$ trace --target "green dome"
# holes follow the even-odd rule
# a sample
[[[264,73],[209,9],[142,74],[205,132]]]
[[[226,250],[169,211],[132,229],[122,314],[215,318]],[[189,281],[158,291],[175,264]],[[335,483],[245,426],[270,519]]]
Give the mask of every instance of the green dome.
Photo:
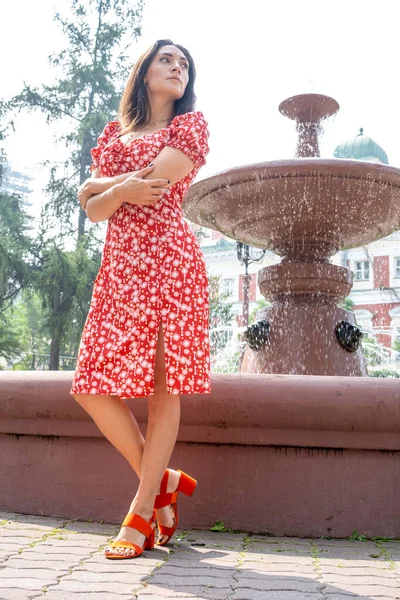
[[[371,138],[364,136],[362,127],[359,134],[353,138],[337,146],[334,152],[334,158],[345,158],[361,160],[368,160],[378,159],[380,163],[388,164],[388,158],[386,152],[375,142]]]

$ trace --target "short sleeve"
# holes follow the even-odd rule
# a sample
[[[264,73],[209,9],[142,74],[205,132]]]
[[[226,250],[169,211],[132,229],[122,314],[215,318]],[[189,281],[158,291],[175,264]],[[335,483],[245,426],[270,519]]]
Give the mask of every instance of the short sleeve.
[[[175,117],[170,126],[171,133],[170,138],[166,145],[180,150],[188,156],[193,162],[197,169],[206,163],[205,158],[209,151],[208,140],[209,134],[206,120],[201,112],[190,112]]]
[[[100,160],[101,155],[104,148],[108,143],[112,139],[119,129],[119,125],[120,125],[118,121],[112,121],[107,123],[103,131],[98,138],[97,142],[97,146],[91,149],[92,163],[90,167],[90,171],[92,171],[99,166]]]

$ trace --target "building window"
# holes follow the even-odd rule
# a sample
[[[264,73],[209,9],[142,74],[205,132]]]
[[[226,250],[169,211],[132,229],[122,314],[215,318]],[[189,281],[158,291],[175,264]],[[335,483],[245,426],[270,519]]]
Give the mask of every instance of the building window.
[[[400,278],[400,257],[396,257],[395,260],[395,278]]]
[[[370,268],[369,261],[355,261],[355,279],[359,281],[362,280],[369,280],[370,276]]]
[[[224,278],[222,281],[222,293],[225,295],[229,296],[233,296],[234,295],[234,291],[235,279],[233,278]]]

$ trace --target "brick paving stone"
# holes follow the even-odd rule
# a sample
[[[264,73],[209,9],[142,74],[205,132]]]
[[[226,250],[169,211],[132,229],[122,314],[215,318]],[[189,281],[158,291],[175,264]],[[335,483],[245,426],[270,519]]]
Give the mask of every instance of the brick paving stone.
[[[30,600],[33,598],[38,598],[38,592],[30,590],[25,590],[16,588],[7,590],[0,588],[0,600]]]
[[[293,547],[286,547],[284,548],[276,546],[277,547],[263,547],[250,544],[245,550],[246,554],[252,555],[250,554],[269,556],[273,557],[281,555],[287,557],[292,557],[296,559],[299,557],[312,558],[311,547],[307,550]]]
[[[207,577],[207,576],[214,577],[231,577],[237,574],[237,570],[233,568],[227,569],[223,567],[217,566],[204,565],[193,570],[190,566],[188,570],[187,565],[173,564],[167,562],[162,566],[162,570],[158,571],[164,575],[171,575],[184,578],[185,577],[190,576],[190,578]]]
[[[54,528],[38,524],[29,524],[21,523],[17,521],[10,522],[0,527],[0,531],[10,531],[19,532],[17,531],[27,532],[31,531],[35,532],[39,535],[50,534]]]
[[[349,592],[344,592],[343,594],[337,593],[329,594],[331,593],[324,595],[324,600],[370,600],[371,597],[366,598],[365,596],[361,596],[357,594],[353,594]],[[379,600],[385,600],[385,598],[381,596]]]
[[[295,591],[263,591],[246,588],[239,588],[235,590],[235,594],[231,599],[238,600],[324,600],[324,597],[318,593],[311,593]]]
[[[40,591],[44,584],[40,579],[26,578],[20,574],[16,577],[12,577],[8,578],[2,576],[0,571],[0,598],[3,589],[8,590],[15,588],[18,588],[24,590],[29,590]],[[56,582],[56,578],[54,576],[54,583]]]
[[[136,592],[138,595],[137,600],[149,600],[171,598],[190,598],[190,600],[194,600],[198,599],[205,600],[226,600],[233,591],[230,587],[215,589],[217,588],[198,586],[185,586],[185,588],[181,589],[170,587],[169,588],[162,586],[150,583],[142,590]]]
[[[110,524],[92,523],[76,521],[74,522],[69,522],[67,526],[65,527],[65,531],[71,532],[84,533],[95,533],[108,536],[111,535],[115,535],[119,532],[120,526]]]
[[[83,567],[88,570],[93,570],[95,573],[99,567],[101,571],[101,566],[109,568],[113,568],[117,565],[136,565],[135,568],[153,569],[159,566],[161,561],[157,560],[149,559],[142,555],[141,557],[133,559],[113,560],[106,559],[102,553],[95,561],[94,558],[90,558],[84,561]],[[134,568],[130,566],[129,568]]]
[[[96,592],[95,594],[90,592],[81,592],[83,593],[55,590],[51,589],[45,594],[36,600],[136,600],[136,596],[130,593],[128,594],[111,593],[107,592],[106,593]]]
[[[308,565],[300,564],[270,563],[251,562],[246,561],[238,568],[243,573],[245,573],[244,577],[257,577],[259,573],[263,574],[268,573],[274,574],[281,573],[285,576],[289,574],[297,577],[299,573],[306,575],[311,575],[315,573],[315,568],[312,564]]]
[[[73,532],[66,530],[61,530],[58,535],[60,535],[69,540],[73,542],[77,540],[87,542],[85,541],[92,542],[99,542],[99,546],[103,541],[109,540],[108,539],[113,536],[108,535],[99,533],[99,534],[82,533],[78,532]]]
[[[150,582],[155,585],[168,586],[180,588],[187,586],[193,586],[197,587],[204,586],[206,587],[210,585],[216,588],[225,587],[229,588],[232,582],[232,577],[228,576],[217,576],[210,573],[205,576],[198,576],[195,574],[189,572],[184,577],[170,574],[164,574],[163,569],[155,572]]]
[[[174,561],[176,560],[188,562],[197,562],[201,564],[205,562],[210,563],[226,565],[233,563],[236,564],[240,556],[239,552],[226,551],[222,549],[198,548],[192,548],[182,545],[172,554],[168,558],[169,561]]]
[[[20,515],[17,513],[11,513],[3,511],[0,511],[0,520],[8,520],[17,518]]]
[[[19,538],[4,538],[0,540],[0,552],[12,552],[17,551],[22,548],[26,548],[31,547],[30,544],[35,543],[35,544],[40,542],[41,538],[36,539],[21,537]]]
[[[336,554],[339,553],[345,556],[350,554],[353,555],[364,555],[368,556],[375,553],[379,550],[377,544],[373,542],[356,542],[348,544],[333,543],[332,542],[337,542],[332,540],[330,543],[323,542],[316,540],[315,545],[317,548],[318,552],[322,552],[325,554],[330,555],[332,552]]]
[[[309,551],[312,547],[312,543],[308,542],[297,543],[280,541],[274,541],[272,542],[267,539],[261,539],[263,538],[255,539],[250,537],[245,540],[248,548],[249,547],[269,549],[271,552],[277,548],[285,548],[290,549],[297,552],[305,551]]]
[[[90,548],[80,547],[75,547],[71,545],[69,547],[55,546],[38,543],[33,548],[29,547],[23,550],[24,556],[28,556],[35,555],[39,553],[46,555],[48,557],[52,555],[59,557],[65,555],[74,555],[84,557],[89,556],[90,552]]]
[[[350,592],[354,594],[362,596],[367,599],[380,597],[385,600],[398,599],[400,598],[400,588],[397,584],[396,587],[378,584],[374,585],[352,585],[349,583],[342,583],[335,585],[327,585],[324,589],[324,594],[337,593],[345,594]]]
[[[46,547],[50,547],[60,549],[69,548],[72,544],[74,548],[87,549],[88,551],[95,550],[107,543],[106,539],[94,541],[76,539],[76,540],[71,539],[67,539],[63,540],[55,538],[48,538],[39,543],[40,548]]]
[[[21,529],[15,530],[15,528],[10,528],[0,527],[0,546],[2,541],[6,542],[8,538],[20,538],[41,539],[43,536],[43,531],[37,530],[29,530]]]
[[[36,568],[30,569],[24,569],[9,567],[8,564],[0,572],[0,579],[15,578],[17,579],[18,577],[25,578],[39,579],[43,581],[56,580],[57,574],[56,570],[43,568],[42,566]],[[68,569],[64,568],[62,571],[68,573]]]
[[[298,545],[305,545],[314,542],[314,538],[300,538],[284,536],[273,536],[252,534],[250,536],[251,540],[257,541],[261,541],[265,543],[269,543],[271,544],[278,543]]]
[[[87,583],[111,583],[116,582],[129,585],[131,586],[141,584],[143,580],[147,580],[149,573],[135,569],[131,569],[128,571],[113,572],[109,571],[101,573],[97,572],[92,572],[83,570],[79,571],[74,569],[72,573],[62,578],[63,585],[67,582],[73,581]]]
[[[104,559],[100,562],[96,563],[89,563],[86,560],[84,563],[73,568],[73,573],[83,571],[95,574],[98,573],[107,573],[111,574],[116,573],[130,573],[134,572],[137,573],[148,574],[152,572],[154,568],[158,567],[160,563],[144,563],[142,559],[122,560],[117,560],[113,561]]]
[[[267,576],[263,575],[255,578],[250,578],[239,576],[238,581],[231,586],[235,590],[239,588],[249,588],[264,591],[275,591],[279,590],[284,591],[296,591],[304,593],[317,593],[321,587],[321,583],[315,580],[299,577],[295,579],[276,576]]]
[[[382,566],[387,566],[387,562],[383,556],[379,558],[371,558],[363,560],[361,559],[355,559],[319,558],[319,564],[324,567],[328,567],[341,565],[342,567],[349,568],[355,567],[382,568]]]
[[[207,547],[214,548],[223,547],[227,549],[241,551],[243,547],[244,535],[218,533],[194,531],[184,539],[186,545],[196,545],[203,542]]]
[[[373,557],[380,553],[377,550],[370,552],[363,553],[359,552],[348,552],[344,553],[341,551],[332,549],[328,552],[318,552],[317,556],[319,560],[330,559],[335,559],[339,561],[358,560],[364,561],[373,560],[377,560]]]
[[[41,515],[28,515],[20,513],[17,517],[18,522],[23,522],[29,524],[33,524],[44,525],[52,528],[61,526],[66,523],[71,522],[71,519],[58,517],[52,517]]]
[[[346,576],[349,577],[358,576],[369,577],[367,576],[391,577],[395,578],[396,576],[395,570],[386,565],[388,563],[383,563],[382,567],[375,566],[374,568],[370,567],[353,567],[349,566],[339,567],[330,566],[321,568],[321,573],[325,576],[329,577],[332,575]]]
[[[244,558],[244,564],[247,562],[273,563],[280,564],[292,564],[313,565],[313,559],[311,556],[307,557],[303,556],[296,556],[290,555],[290,556],[279,554],[267,554],[263,553],[247,552]]]
[[[6,566],[12,568],[16,568],[22,571],[22,570],[37,569],[39,568],[48,569],[60,572],[68,572],[69,564],[65,559],[53,560],[51,558],[47,559],[43,559],[40,557],[36,557],[36,560],[29,560],[21,555],[13,556],[6,561]]]
[[[124,583],[115,581],[111,582],[91,582],[79,581],[63,578],[62,578],[57,586],[57,591],[67,592],[71,592],[71,600],[75,593],[84,593],[88,594],[90,591],[93,600],[97,600],[97,593],[122,594],[133,596],[134,589],[138,588],[138,583],[134,581],[134,577],[132,576],[133,581],[130,583]],[[49,597],[46,595],[45,600]]]
[[[327,583],[336,585],[340,585],[348,583],[351,585],[385,585],[397,587],[396,576],[392,570],[392,574],[374,575],[373,576],[355,575],[346,573],[342,574],[328,574],[322,573],[322,580]]]

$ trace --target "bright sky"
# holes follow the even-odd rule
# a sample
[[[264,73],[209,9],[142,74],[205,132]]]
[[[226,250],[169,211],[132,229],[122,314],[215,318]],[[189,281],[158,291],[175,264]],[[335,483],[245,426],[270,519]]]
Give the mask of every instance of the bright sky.
[[[277,107],[282,100],[294,94],[316,92],[331,95],[340,103],[341,110],[328,126],[321,149],[323,156],[331,156],[336,145],[357,134],[360,127],[386,150],[391,165],[400,167],[398,112],[400,91],[399,78],[399,0],[337,0],[333,3],[319,0],[147,0],[143,24],[143,35],[139,43],[132,46],[132,62],[156,39],[169,38],[187,47],[194,57],[198,74],[196,90],[198,99],[197,108],[203,111],[209,123],[211,153],[200,177],[242,164],[293,157],[296,136],[293,123],[279,114]],[[38,84],[49,81],[50,74],[47,55],[63,47],[63,36],[52,19],[55,9],[64,12],[67,0],[14,0],[3,7],[0,28],[0,56],[10,58],[2,61],[2,75],[0,79],[0,97],[10,97],[21,89],[23,82]],[[13,166],[20,169],[28,169],[37,176],[37,186],[41,178],[38,162],[47,158],[62,160],[63,151],[54,144],[51,131],[40,116],[21,116],[17,123],[17,132],[9,140],[6,148]]]

